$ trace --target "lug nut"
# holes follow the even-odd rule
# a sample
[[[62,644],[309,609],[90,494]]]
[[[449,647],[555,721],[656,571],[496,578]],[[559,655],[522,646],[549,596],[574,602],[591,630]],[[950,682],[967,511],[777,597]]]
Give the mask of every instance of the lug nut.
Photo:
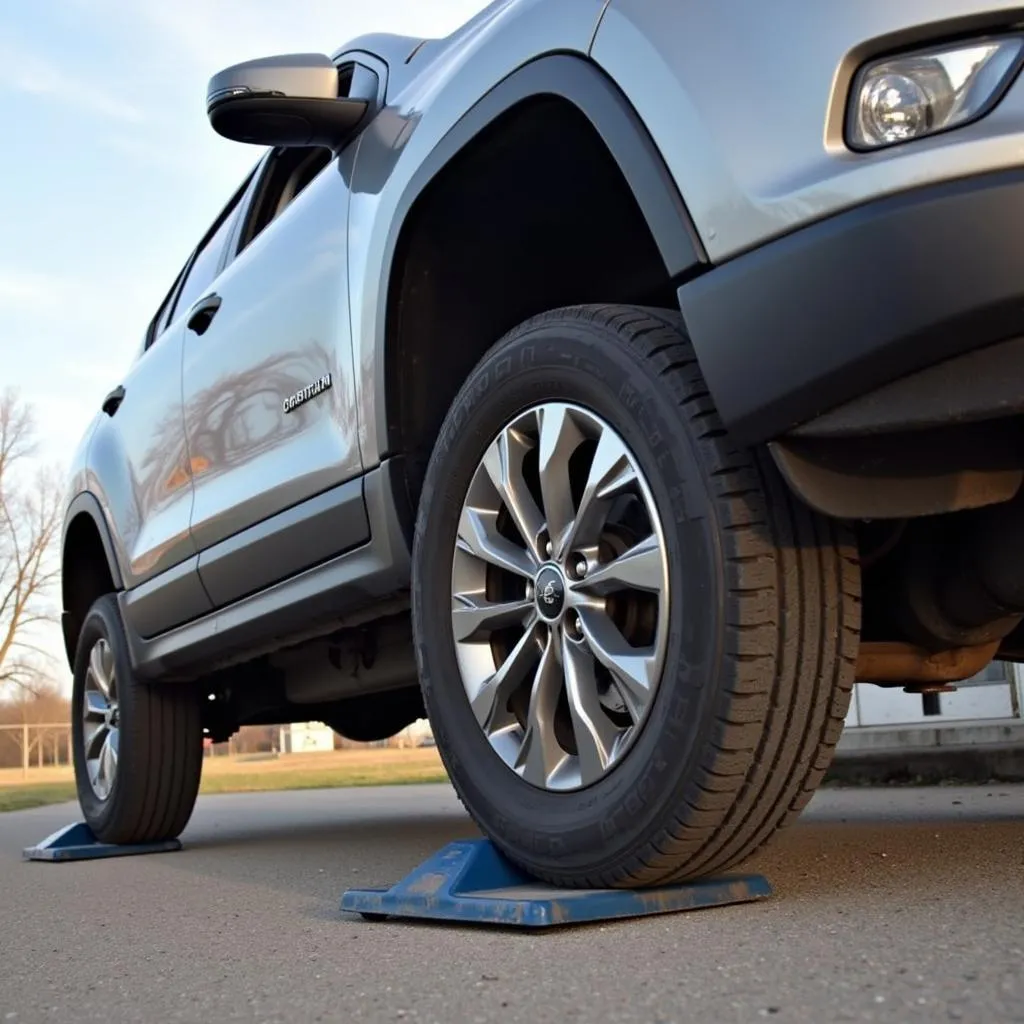
[[[553,553],[553,546],[552,541],[548,540],[545,545],[545,552],[547,557],[550,558]]]
[[[577,578],[582,579],[586,576],[588,568],[587,562],[585,558],[580,557],[575,564],[574,570]]]
[[[583,634],[580,618],[577,612],[572,611],[566,616],[565,623],[565,627],[570,639],[577,640],[581,639]]]

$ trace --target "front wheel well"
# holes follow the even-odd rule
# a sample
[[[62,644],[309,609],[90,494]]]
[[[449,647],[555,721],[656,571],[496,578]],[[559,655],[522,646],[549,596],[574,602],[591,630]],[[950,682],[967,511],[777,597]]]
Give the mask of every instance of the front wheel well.
[[[389,449],[406,455],[411,498],[417,504],[421,481],[442,422],[460,386],[491,345],[512,328],[539,313],[560,307],[601,303],[636,303],[666,307],[678,305],[671,275],[635,194],[599,131],[576,103],[553,94],[521,101],[484,129],[440,171],[413,206],[398,242],[388,298],[386,365]]]
[[[116,589],[104,546],[97,526],[91,515],[86,512],[79,512],[66,529],[62,559],[62,602],[64,613],[64,642],[69,665],[73,665],[76,647],[81,626],[89,610],[98,598]]]

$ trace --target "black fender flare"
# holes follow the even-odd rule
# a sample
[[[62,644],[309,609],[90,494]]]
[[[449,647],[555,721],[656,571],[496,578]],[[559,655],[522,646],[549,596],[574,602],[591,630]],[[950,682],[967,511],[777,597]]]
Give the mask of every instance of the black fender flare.
[[[442,138],[417,170],[403,192],[390,230],[384,263],[387,280],[391,282],[399,239],[417,199],[458,154],[499,118],[527,100],[554,95],[575,105],[597,131],[630,187],[647,222],[672,280],[679,284],[700,272],[709,261],[681,195],[648,131],[621,90],[595,63],[581,56],[555,54],[537,58],[506,76],[471,107]]]
[[[387,237],[382,268],[388,310],[392,306],[392,293],[401,275],[398,265],[400,241],[421,197],[453,160],[501,117],[527,101],[555,96],[573,104],[590,122],[623,175],[652,234],[670,279],[677,287],[700,275],[711,264],[681,195],[655,143],[624,93],[596,64],[581,55],[553,54],[536,58],[518,68],[491,88],[449,129],[412,176],[399,198]],[[376,413],[382,438],[389,437],[388,396],[384,399]],[[384,183],[367,182],[370,192]]]
[[[81,492],[71,501],[65,514],[61,540],[62,565],[66,549],[67,533],[72,522],[82,514],[86,514],[91,518],[100,538],[107,561],[111,577],[117,590],[124,589],[123,579],[116,556],[109,526],[99,501],[91,492]]]
[[[124,590],[123,579],[119,564],[115,555],[110,529],[98,499],[91,492],[80,492],[70,503],[65,514],[61,537],[61,556],[62,576],[67,550],[67,536],[70,526],[81,516],[87,516],[95,526],[100,539],[110,574],[116,590]],[[68,608],[63,608],[61,616],[62,635],[69,666],[73,668],[75,652],[75,638],[81,624],[76,622]]]

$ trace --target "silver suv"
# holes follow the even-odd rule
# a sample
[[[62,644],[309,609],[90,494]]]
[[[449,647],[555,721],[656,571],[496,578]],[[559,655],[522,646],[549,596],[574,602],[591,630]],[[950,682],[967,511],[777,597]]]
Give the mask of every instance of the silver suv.
[[[99,838],[116,843],[172,837],[187,824],[199,783],[203,735],[222,741],[242,724],[321,720],[356,741],[387,738],[427,711],[451,779],[482,830],[510,857],[537,876],[567,885],[637,886],[718,871],[746,857],[801,810],[828,769],[855,679],[927,692],[974,674],[994,657],[1024,659],[1024,517],[1021,512],[1024,333],[1024,8],[1007,0],[715,0],[498,0],[447,40],[363,37],[328,56],[303,54],[252,61],[214,76],[207,101],[214,130],[265,151],[189,259],[147,328],[137,358],[88,431],[74,462],[63,549],[64,633],[74,673],[74,760],[83,812]]]

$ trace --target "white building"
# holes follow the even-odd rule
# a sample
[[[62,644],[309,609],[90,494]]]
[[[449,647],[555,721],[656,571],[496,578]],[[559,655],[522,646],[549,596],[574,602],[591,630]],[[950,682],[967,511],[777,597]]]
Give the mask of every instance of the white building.
[[[329,751],[334,751],[335,733],[329,726],[319,722],[307,722],[288,725],[281,727],[280,738],[280,752],[290,754]]]

